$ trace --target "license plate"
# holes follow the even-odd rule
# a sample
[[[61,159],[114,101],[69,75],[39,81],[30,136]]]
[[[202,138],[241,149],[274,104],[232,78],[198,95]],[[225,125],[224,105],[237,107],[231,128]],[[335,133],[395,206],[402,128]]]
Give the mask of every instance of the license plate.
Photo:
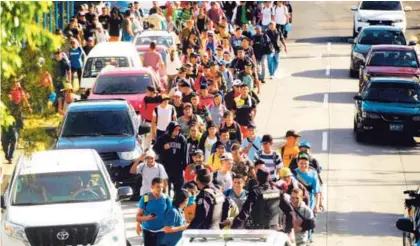
[[[398,132],[403,131],[403,125],[401,124],[390,124],[390,131],[396,131]]]

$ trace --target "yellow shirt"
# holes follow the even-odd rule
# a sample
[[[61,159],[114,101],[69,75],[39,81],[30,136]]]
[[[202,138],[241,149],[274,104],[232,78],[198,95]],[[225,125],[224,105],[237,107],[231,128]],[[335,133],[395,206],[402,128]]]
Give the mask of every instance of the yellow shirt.
[[[297,157],[299,153],[299,149],[298,146],[289,147],[285,145],[282,145],[277,151],[281,156],[284,168],[285,167],[289,167],[291,160]]]
[[[211,154],[207,162],[208,164],[209,165],[210,165],[213,170],[213,172],[214,172],[220,169],[221,168],[221,164],[220,157],[218,157],[216,153],[212,153],[214,154]]]

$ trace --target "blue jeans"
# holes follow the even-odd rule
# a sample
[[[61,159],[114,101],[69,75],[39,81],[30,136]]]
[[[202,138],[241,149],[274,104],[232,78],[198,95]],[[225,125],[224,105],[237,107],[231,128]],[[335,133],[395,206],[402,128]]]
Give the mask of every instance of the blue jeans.
[[[267,55],[263,55],[260,60],[257,60],[257,64],[258,78],[259,80],[263,80],[265,79],[266,69],[265,64],[266,66],[267,59]]]
[[[280,52],[275,52],[274,54],[268,55],[267,56],[267,60],[269,72],[270,76],[274,76],[277,69],[279,65]]]

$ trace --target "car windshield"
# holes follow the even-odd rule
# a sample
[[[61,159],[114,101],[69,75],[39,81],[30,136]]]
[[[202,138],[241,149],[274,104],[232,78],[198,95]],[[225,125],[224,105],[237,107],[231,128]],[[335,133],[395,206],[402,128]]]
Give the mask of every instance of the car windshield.
[[[19,175],[16,180],[16,184],[12,196],[12,204],[16,206],[43,205],[47,204],[68,203],[103,201],[110,199],[109,190],[105,184],[104,179],[101,173],[93,171],[85,171],[81,172],[67,172],[53,173],[29,174]]]
[[[146,37],[138,37],[136,40],[136,45],[148,45],[153,41],[155,41],[157,45],[163,45],[168,47],[174,45],[171,37],[167,36],[148,36]]]
[[[166,52],[162,50],[158,51],[157,51],[161,56],[163,61],[166,63]],[[148,51],[138,51],[138,54],[140,58],[144,56],[143,55]]]
[[[392,44],[395,45],[406,45],[406,41],[402,32],[403,31],[385,30],[364,30],[361,35],[359,39],[359,44],[366,45]]]
[[[132,124],[128,112],[124,110],[107,111],[101,110],[97,110],[95,111],[86,111],[80,112],[74,111],[67,114],[63,128],[62,137],[100,136],[132,136],[134,133]]]
[[[126,57],[90,57],[86,62],[86,64],[83,73],[83,77],[86,78],[96,78],[103,68],[108,67],[129,67],[129,63]]]
[[[405,67],[418,68],[419,66],[415,51],[403,51],[393,50],[391,51],[374,51],[371,55],[371,57],[369,61],[368,66],[386,66],[401,67]]]
[[[395,11],[402,10],[402,7],[400,1],[363,1],[360,8],[362,10],[376,10],[391,11]]]
[[[147,86],[151,85],[151,76],[148,74],[143,74],[139,75],[133,75],[111,76],[106,75],[102,76],[99,76],[93,90],[93,94],[111,95],[122,94],[142,94],[146,92]]]
[[[404,83],[371,83],[370,87],[369,87],[365,93],[365,100],[382,102],[405,103],[413,103],[420,104],[420,87],[418,84]]]

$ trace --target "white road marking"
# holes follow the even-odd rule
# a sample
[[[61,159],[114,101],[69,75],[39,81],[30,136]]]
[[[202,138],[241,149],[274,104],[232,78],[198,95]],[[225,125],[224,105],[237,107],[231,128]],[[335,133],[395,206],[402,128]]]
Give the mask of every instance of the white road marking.
[[[327,75],[325,76],[330,76],[330,65],[327,65],[325,74]]]
[[[322,151],[327,151],[328,149],[328,132],[323,132],[322,135]]]
[[[324,94],[323,104],[323,108],[328,108],[329,94],[327,93]]]
[[[327,45],[327,51],[331,51],[331,42],[328,42]]]
[[[322,59],[323,55],[322,53],[318,53],[320,54],[312,55],[311,55],[310,59],[316,59],[314,60]]]

